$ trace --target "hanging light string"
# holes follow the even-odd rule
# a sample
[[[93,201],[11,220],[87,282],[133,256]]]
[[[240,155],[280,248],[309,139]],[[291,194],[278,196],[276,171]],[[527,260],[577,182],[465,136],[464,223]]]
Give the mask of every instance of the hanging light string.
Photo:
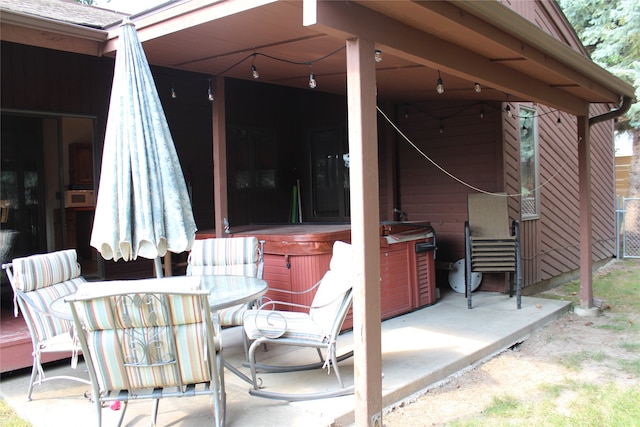
[[[432,159],[404,134],[394,122],[384,113],[380,107],[376,106],[377,110],[382,116],[405,141],[416,151],[423,157],[439,170],[450,178],[466,187],[481,193],[497,196],[514,197],[522,197],[522,193],[507,194],[490,192],[479,188],[457,177],[442,167]],[[568,163],[568,156],[567,156],[561,166],[549,179],[532,190],[532,192],[537,193],[544,187],[553,181],[565,168]]]
[[[503,109],[485,101],[476,102],[462,107],[450,114],[441,116],[436,116],[428,112],[414,104],[404,103],[403,105],[405,109],[405,116],[408,117],[411,109],[417,111],[435,120],[441,121],[450,119],[458,116],[477,106],[487,107],[496,111],[504,112],[504,109]],[[525,117],[529,118],[537,118],[552,114],[558,114],[558,118],[560,119],[560,111],[556,109],[548,111]],[[518,119],[524,117],[512,112],[511,116]],[[561,121],[557,122],[561,124]]]
[[[223,75],[230,71],[250,58],[253,58],[254,61],[257,56],[262,56],[269,59],[277,61],[294,65],[304,65],[309,66],[313,64],[324,60],[332,56],[337,54],[346,48],[346,46],[341,46],[341,47],[319,58],[307,61],[294,61],[259,52],[254,52],[244,57],[221,72],[217,75]]]

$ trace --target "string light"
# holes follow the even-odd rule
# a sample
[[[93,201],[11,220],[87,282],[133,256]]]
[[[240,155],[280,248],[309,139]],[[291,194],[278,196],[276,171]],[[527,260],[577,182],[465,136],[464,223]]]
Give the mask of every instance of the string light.
[[[481,107],[480,114],[480,119],[484,119],[485,112],[483,107],[482,109]]]
[[[214,101],[214,97],[211,84],[211,79],[209,79],[208,95],[208,99],[211,103],[212,102]]]
[[[375,62],[377,62],[378,63],[382,61],[382,54],[381,50],[376,49],[375,52],[375,58],[374,56]]]
[[[314,75],[313,70],[310,74],[309,79],[309,86],[311,89],[315,89],[317,85],[317,82],[315,78],[315,73]]]
[[[438,69],[438,78],[436,88],[437,93],[440,94],[444,93],[444,90],[443,81],[441,77],[440,71]]]
[[[257,54],[255,53],[254,52],[251,67],[252,76],[254,79],[258,79],[259,78],[259,74],[254,64],[255,58]]]
[[[482,90],[480,83],[476,82],[474,85],[474,89],[476,93],[480,93]]]
[[[506,102],[507,104],[504,111],[506,112],[508,117],[511,118],[512,116],[511,108],[509,104],[509,94],[506,94]]]
[[[177,95],[176,95],[174,83],[172,82],[171,94],[171,98],[173,99],[177,98]]]
[[[562,120],[560,116],[559,115],[557,119],[557,123],[558,125],[562,124]]]

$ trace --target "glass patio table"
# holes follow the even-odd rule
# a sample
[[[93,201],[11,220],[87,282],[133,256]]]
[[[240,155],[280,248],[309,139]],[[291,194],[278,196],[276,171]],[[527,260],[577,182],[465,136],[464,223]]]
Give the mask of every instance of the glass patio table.
[[[208,297],[211,311],[216,312],[221,309],[257,300],[267,292],[268,286],[266,281],[254,277],[238,276],[206,275],[204,276],[175,276],[164,278],[140,279],[135,282],[146,281],[153,287],[153,282],[157,282],[159,288],[165,289],[171,285],[193,288],[207,289],[211,292]],[[64,300],[71,295],[67,295],[53,301],[49,308],[49,314],[67,320],[73,320],[69,304]],[[126,283],[131,281],[103,281],[101,282],[87,282],[82,285],[83,290],[96,286],[108,286],[114,289],[114,294],[126,289]]]

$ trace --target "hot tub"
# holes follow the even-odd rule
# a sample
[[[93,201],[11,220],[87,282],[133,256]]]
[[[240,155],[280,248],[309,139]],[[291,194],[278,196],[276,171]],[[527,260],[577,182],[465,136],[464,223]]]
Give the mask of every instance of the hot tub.
[[[435,232],[429,223],[384,222],[380,227],[381,320],[396,316],[436,302],[435,279]],[[263,277],[268,283],[270,288],[276,288],[299,292],[309,288],[320,280],[329,267],[333,244],[337,240],[351,242],[351,224],[302,224],[240,226],[232,228],[230,236],[255,236],[264,242],[264,268]],[[310,305],[314,295],[290,295],[269,291],[267,296],[275,300],[281,300],[304,305]],[[196,238],[216,237],[214,231],[199,231]],[[352,324],[350,315],[345,323],[345,328],[350,328]]]

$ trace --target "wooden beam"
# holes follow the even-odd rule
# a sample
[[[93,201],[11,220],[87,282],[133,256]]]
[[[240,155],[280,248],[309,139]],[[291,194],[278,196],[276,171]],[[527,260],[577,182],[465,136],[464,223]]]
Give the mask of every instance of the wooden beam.
[[[134,20],[141,43],[148,40],[154,39],[213,21],[272,3],[279,0],[252,0],[211,2],[211,0],[194,0],[187,2],[179,3],[169,8]],[[117,50],[117,39],[119,35],[119,24],[109,29],[109,40],[105,47],[105,53]]]
[[[460,26],[472,31],[479,36],[498,43],[503,47],[508,49],[520,58],[529,60],[541,65],[561,77],[576,83],[579,87],[585,87],[613,103],[620,103],[620,93],[604,87],[582,73],[581,70],[594,65],[589,58],[578,53],[549,34],[540,30],[537,26],[508,7],[496,8],[494,4],[487,2],[468,1],[463,4],[468,9],[485,13],[496,10],[500,11],[500,15],[505,29],[499,28],[473,14],[459,8],[462,3],[452,3],[441,1],[430,1],[428,2],[414,2],[415,5],[430,11],[437,15],[437,19],[448,22],[453,26]],[[567,66],[566,62],[562,62],[550,53],[541,50],[536,46],[549,46],[549,52],[553,48],[554,52],[566,61],[571,57],[573,67]]]
[[[227,167],[226,140],[226,132],[225,119],[226,115],[225,104],[225,77],[213,77],[211,83],[215,99],[213,102],[212,114],[213,132],[213,164],[214,192],[213,196],[214,202],[214,225],[217,237],[224,237],[224,219],[228,217]]]
[[[72,34],[61,34],[60,32],[37,29],[2,22],[0,25],[0,32],[4,41],[40,47],[59,51],[63,51],[94,56],[100,56],[102,53],[102,47],[106,38],[106,32],[103,32],[102,40],[99,39],[99,33],[94,39],[83,38],[82,35]]]
[[[551,87],[544,82],[523,74],[498,62],[494,62],[474,52],[438,38],[353,2],[344,2],[305,0],[304,24],[321,32],[346,39],[356,36],[375,41],[393,54],[426,67],[438,69],[471,81],[478,81],[495,89],[522,99],[538,102],[576,115],[588,115],[588,102],[568,93]],[[306,5],[314,4],[315,8]]]
[[[373,42],[361,39],[347,40],[347,94],[350,165],[351,235],[354,254],[354,295],[353,316],[354,322],[355,392],[356,396],[355,415],[355,424],[359,426],[372,426],[381,427],[382,399],[380,277],[378,157],[375,69]]]
[[[589,120],[587,116],[579,116],[577,119],[578,153],[579,193],[580,233],[580,304],[582,309],[589,309],[593,307],[592,274],[592,214],[591,191],[591,155],[590,132]]]

